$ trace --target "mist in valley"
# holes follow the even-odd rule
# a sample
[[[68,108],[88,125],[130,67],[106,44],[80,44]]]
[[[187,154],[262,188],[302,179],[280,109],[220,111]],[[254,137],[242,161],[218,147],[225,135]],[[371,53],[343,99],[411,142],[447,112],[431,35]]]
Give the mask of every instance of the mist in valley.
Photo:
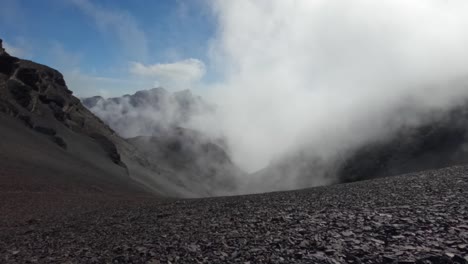
[[[298,1],[204,1],[217,20],[217,31],[207,50],[209,67],[216,70],[219,81],[201,84],[190,92],[204,98],[191,100],[205,100],[210,107],[183,108],[171,94],[166,96],[159,109],[137,106],[124,98],[116,104],[111,102],[96,104],[90,109],[124,137],[157,136],[163,126],[168,134],[177,127],[198,131],[225,151],[236,168],[237,193],[290,189],[329,184],[341,181],[337,179],[340,166],[360,148],[370,143],[391,141],[396,134],[406,138],[405,132],[429,123],[443,120],[447,111],[465,105],[468,94],[468,16],[468,3],[464,1],[421,0],[415,1],[395,0],[381,1],[359,0],[351,2],[338,0]],[[123,122],[118,113],[124,113],[132,122]]]

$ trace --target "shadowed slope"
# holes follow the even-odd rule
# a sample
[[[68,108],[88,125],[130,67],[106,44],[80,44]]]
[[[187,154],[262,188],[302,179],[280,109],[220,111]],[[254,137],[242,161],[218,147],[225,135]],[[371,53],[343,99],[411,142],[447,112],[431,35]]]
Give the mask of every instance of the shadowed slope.
[[[115,144],[121,141],[112,130],[86,109],[67,87],[62,75],[57,71],[46,66],[9,56],[5,51],[0,56],[0,139],[0,190],[5,191],[87,192],[116,193],[145,193],[143,186],[130,178],[126,167]]]
[[[245,177],[245,174],[236,166],[231,161],[224,149],[198,132],[191,130],[180,128],[175,128],[173,130],[150,137],[139,137],[128,139],[130,143],[138,148],[151,162],[155,163],[169,171],[173,171],[167,181],[205,197],[209,196],[230,195],[238,193],[238,187],[239,181]]]

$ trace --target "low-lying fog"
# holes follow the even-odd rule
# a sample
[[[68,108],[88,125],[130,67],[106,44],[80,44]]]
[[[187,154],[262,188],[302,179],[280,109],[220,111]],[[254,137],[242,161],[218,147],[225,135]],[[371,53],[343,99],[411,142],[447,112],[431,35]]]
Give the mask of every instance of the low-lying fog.
[[[207,1],[217,19],[217,32],[208,50],[210,67],[215,68],[220,80],[192,91],[217,106],[216,110],[206,115],[195,115],[183,125],[216,138],[224,138],[233,161],[245,171],[254,172],[266,167],[273,161],[300,150],[323,159],[334,159],[346,150],[372,140],[384,137],[403,125],[417,125],[428,111],[436,109],[448,109],[463,102],[468,93],[468,2],[461,0],[446,1],[442,0],[359,0],[351,1],[337,0],[295,1],[273,0],[247,1]],[[324,180],[313,184],[328,183]]]

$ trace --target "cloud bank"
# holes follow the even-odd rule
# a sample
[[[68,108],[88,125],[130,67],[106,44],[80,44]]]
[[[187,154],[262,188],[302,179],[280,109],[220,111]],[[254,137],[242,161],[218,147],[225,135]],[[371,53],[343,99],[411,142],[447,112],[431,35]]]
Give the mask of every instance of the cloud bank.
[[[447,107],[468,94],[466,83],[468,67],[468,1],[420,0],[384,0],[380,1],[364,0],[349,1],[339,0],[292,1],[274,0],[238,0],[234,1],[214,0],[209,2],[218,21],[218,30],[210,49],[211,65],[222,74],[222,81],[214,85],[212,97],[220,107],[216,124],[205,126],[207,134],[215,128],[227,137],[235,161],[250,172],[264,167],[273,159],[294,149],[309,148],[323,156],[332,155],[343,149],[383,135],[389,131],[389,123],[392,119],[395,127],[402,123],[417,122],[419,115],[431,109]],[[396,114],[401,109],[410,105],[412,113]]]

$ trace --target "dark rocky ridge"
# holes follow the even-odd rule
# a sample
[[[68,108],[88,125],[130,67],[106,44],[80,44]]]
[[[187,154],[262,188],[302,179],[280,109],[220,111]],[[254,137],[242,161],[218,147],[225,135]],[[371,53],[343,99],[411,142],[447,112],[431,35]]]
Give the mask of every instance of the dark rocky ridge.
[[[146,193],[145,188],[130,177],[122,160],[117,146],[123,142],[112,130],[83,106],[67,87],[62,74],[55,70],[46,66],[11,56],[2,49],[0,56],[0,117],[2,124],[0,131],[0,135],[4,140],[0,145],[2,149],[2,157],[0,161],[2,169],[0,185],[2,188],[24,188],[25,186],[14,187],[13,183],[19,180],[25,182],[32,177],[33,178],[28,184],[29,188],[45,191],[51,190],[62,191],[66,189],[109,190],[121,192],[137,192]],[[40,157],[34,156],[27,159],[33,153],[39,153]],[[16,167],[16,163],[21,164],[21,170]],[[62,160],[61,165],[57,160]]]
[[[46,119],[52,118],[66,127],[76,132],[86,134],[97,133],[110,135],[115,133],[105,125],[85,108],[83,107],[78,99],[72,96],[72,92],[68,89],[63,78],[62,74],[55,70],[43,65],[9,56],[7,53],[3,53],[0,60],[0,78],[1,84],[0,111],[25,121],[27,125],[42,133],[53,136],[56,132],[53,128],[36,125],[36,122],[40,123]]]
[[[4,40],[0,39],[0,55],[5,55],[3,54],[8,55],[10,54],[6,53],[5,49],[3,47],[3,41]]]

